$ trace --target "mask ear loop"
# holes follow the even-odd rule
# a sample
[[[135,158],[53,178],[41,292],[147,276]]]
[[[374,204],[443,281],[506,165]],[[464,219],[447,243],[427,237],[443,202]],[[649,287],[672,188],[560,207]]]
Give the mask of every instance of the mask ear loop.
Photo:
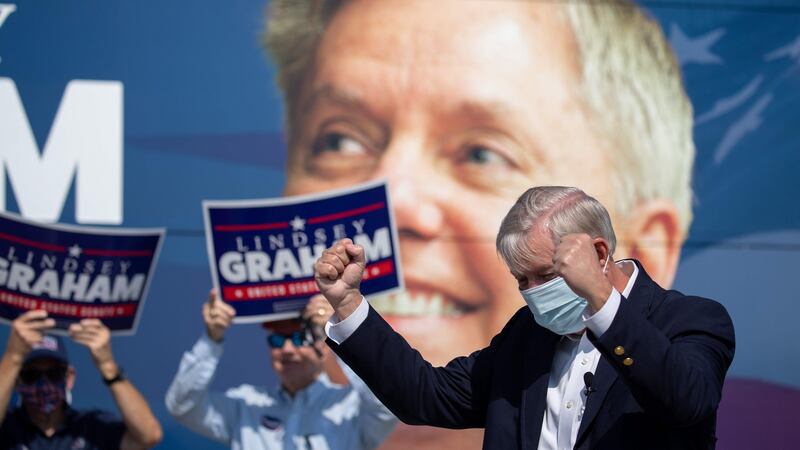
[[[606,271],[608,264],[609,263],[611,254],[609,253],[607,256],[607,258],[604,264],[603,271],[604,275],[606,272]]]

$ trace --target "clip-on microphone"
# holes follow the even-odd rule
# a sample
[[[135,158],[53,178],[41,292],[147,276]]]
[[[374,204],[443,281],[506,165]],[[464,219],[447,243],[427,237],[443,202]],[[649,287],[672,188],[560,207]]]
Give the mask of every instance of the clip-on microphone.
[[[585,372],[583,376],[584,381],[585,385],[585,389],[587,400],[590,393],[596,392],[596,388],[592,387],[594,374],[591,372]]]

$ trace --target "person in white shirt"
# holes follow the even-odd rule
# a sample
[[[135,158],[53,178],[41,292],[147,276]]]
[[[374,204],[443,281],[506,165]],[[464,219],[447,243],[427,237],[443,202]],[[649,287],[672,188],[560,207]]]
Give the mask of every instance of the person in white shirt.
[[[166,395],[166,405],[172,415],[195,432],[236,449],[295,449],[302,450],[369,449],[377,447],[395,426],[397,420],[374,396],[362,381],[342,364],[349,385],[333,383],[322,369],[330,356],[330,351],[319,338],[320,334],[307,331],[299,319],[266,323],[271,351],[272,366],[280,381],[279,385],[268,388],[244,385],[221,392],[208,392],[223,351],[223,337],[235,314],[234,308],[219,299],[214,290],[202,308],[206,331],[191,349],[183,355],[178,371]],[[316,296],[306,307],[304,315],[311,329],[320,328],[332,314],[331,306],[320,296]]]

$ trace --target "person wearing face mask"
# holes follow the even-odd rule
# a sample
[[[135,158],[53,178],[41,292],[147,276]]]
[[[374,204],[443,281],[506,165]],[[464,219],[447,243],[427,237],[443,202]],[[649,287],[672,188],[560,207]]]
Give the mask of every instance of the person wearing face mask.
[[[70,364],[63,341],[59,337],[46,334],[56,323],[45,311],[33,310],[21,315],[12,323],[6,350],[0,365],[0,449],[68,449],[79,450],[102,449],[141,449],[156,446],[162,440],[162,429],[145,400],[117,365],[111,350],[109,329],[98,319],[85,319],[69,326],[69,333],[74,341],[89,348],[91,356],[121,413],[122,421],[111,414],[100,410],[78,411],[70,406],[71,391],[75,382],[75,370]],[[7,411],[14,387],[19,395],[20,406]]]
[[[606,208],[578,188],[547,186],[526,190],[503,219],[496,241],[497,251],[517,281],[525,303],[487,347],[438,367],[431,366],[365,302],[358,289],[364,266],[364,249],[345,239],[326,250],[315,266],[318,285],[336,312],[327,326],[330,346],[403,422],[451,428],[485,428],[484,448],[590,449],[714,449],[716,414],[727,369],[733,360],[735,344],[733,325],[724,307],[715,301],[663,289],[655,283],[637,260],[613,261],[616,238]]]
[[[206,331],[191,350],[184,354],[177,373],[166,395],[166,405],[170,413],[183,424],[197,433],[235,449],[369,449],[377,447],[396,425],[397,420],[374,396],[359,378],[346,367],[339,367],[322,340],[322,329],[333,309],[321,295],[311,298],[303,313],[303,318],[264,323],[273,367],[280,383],[270,388],[244,385],[221,392],[208,392],[223,351],[223,338],[235,315],[235,310],[219,298],[213,289],[202,311]],[[339,374],[335,383],[326,373]]]

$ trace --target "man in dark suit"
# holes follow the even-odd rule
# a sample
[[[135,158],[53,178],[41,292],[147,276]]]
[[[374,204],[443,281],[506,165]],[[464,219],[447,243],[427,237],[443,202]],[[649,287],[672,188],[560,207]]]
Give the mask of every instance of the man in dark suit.
[[[578,189],[563,187],[536,187],[522,195],[503,220],[497,239],[498,252],[516,279],[527,306],[519,310],[486,348],[453,360],[444,367],[433,368],[365,302],[358,289],[365,265],[364,249],[345,239],[326,251],[315,266],[319,288],[337,312],[327,328],[330,345],[400,419],[408,423],[454,428],[485,427],[484,448],[567,449],[714,449],[716,416],[725,375],[734,355],[734,329],[725,308],[714,301],[665,290],[653,282],[636,260],[612,261],[616,241],[607,210],[597,201]]]

